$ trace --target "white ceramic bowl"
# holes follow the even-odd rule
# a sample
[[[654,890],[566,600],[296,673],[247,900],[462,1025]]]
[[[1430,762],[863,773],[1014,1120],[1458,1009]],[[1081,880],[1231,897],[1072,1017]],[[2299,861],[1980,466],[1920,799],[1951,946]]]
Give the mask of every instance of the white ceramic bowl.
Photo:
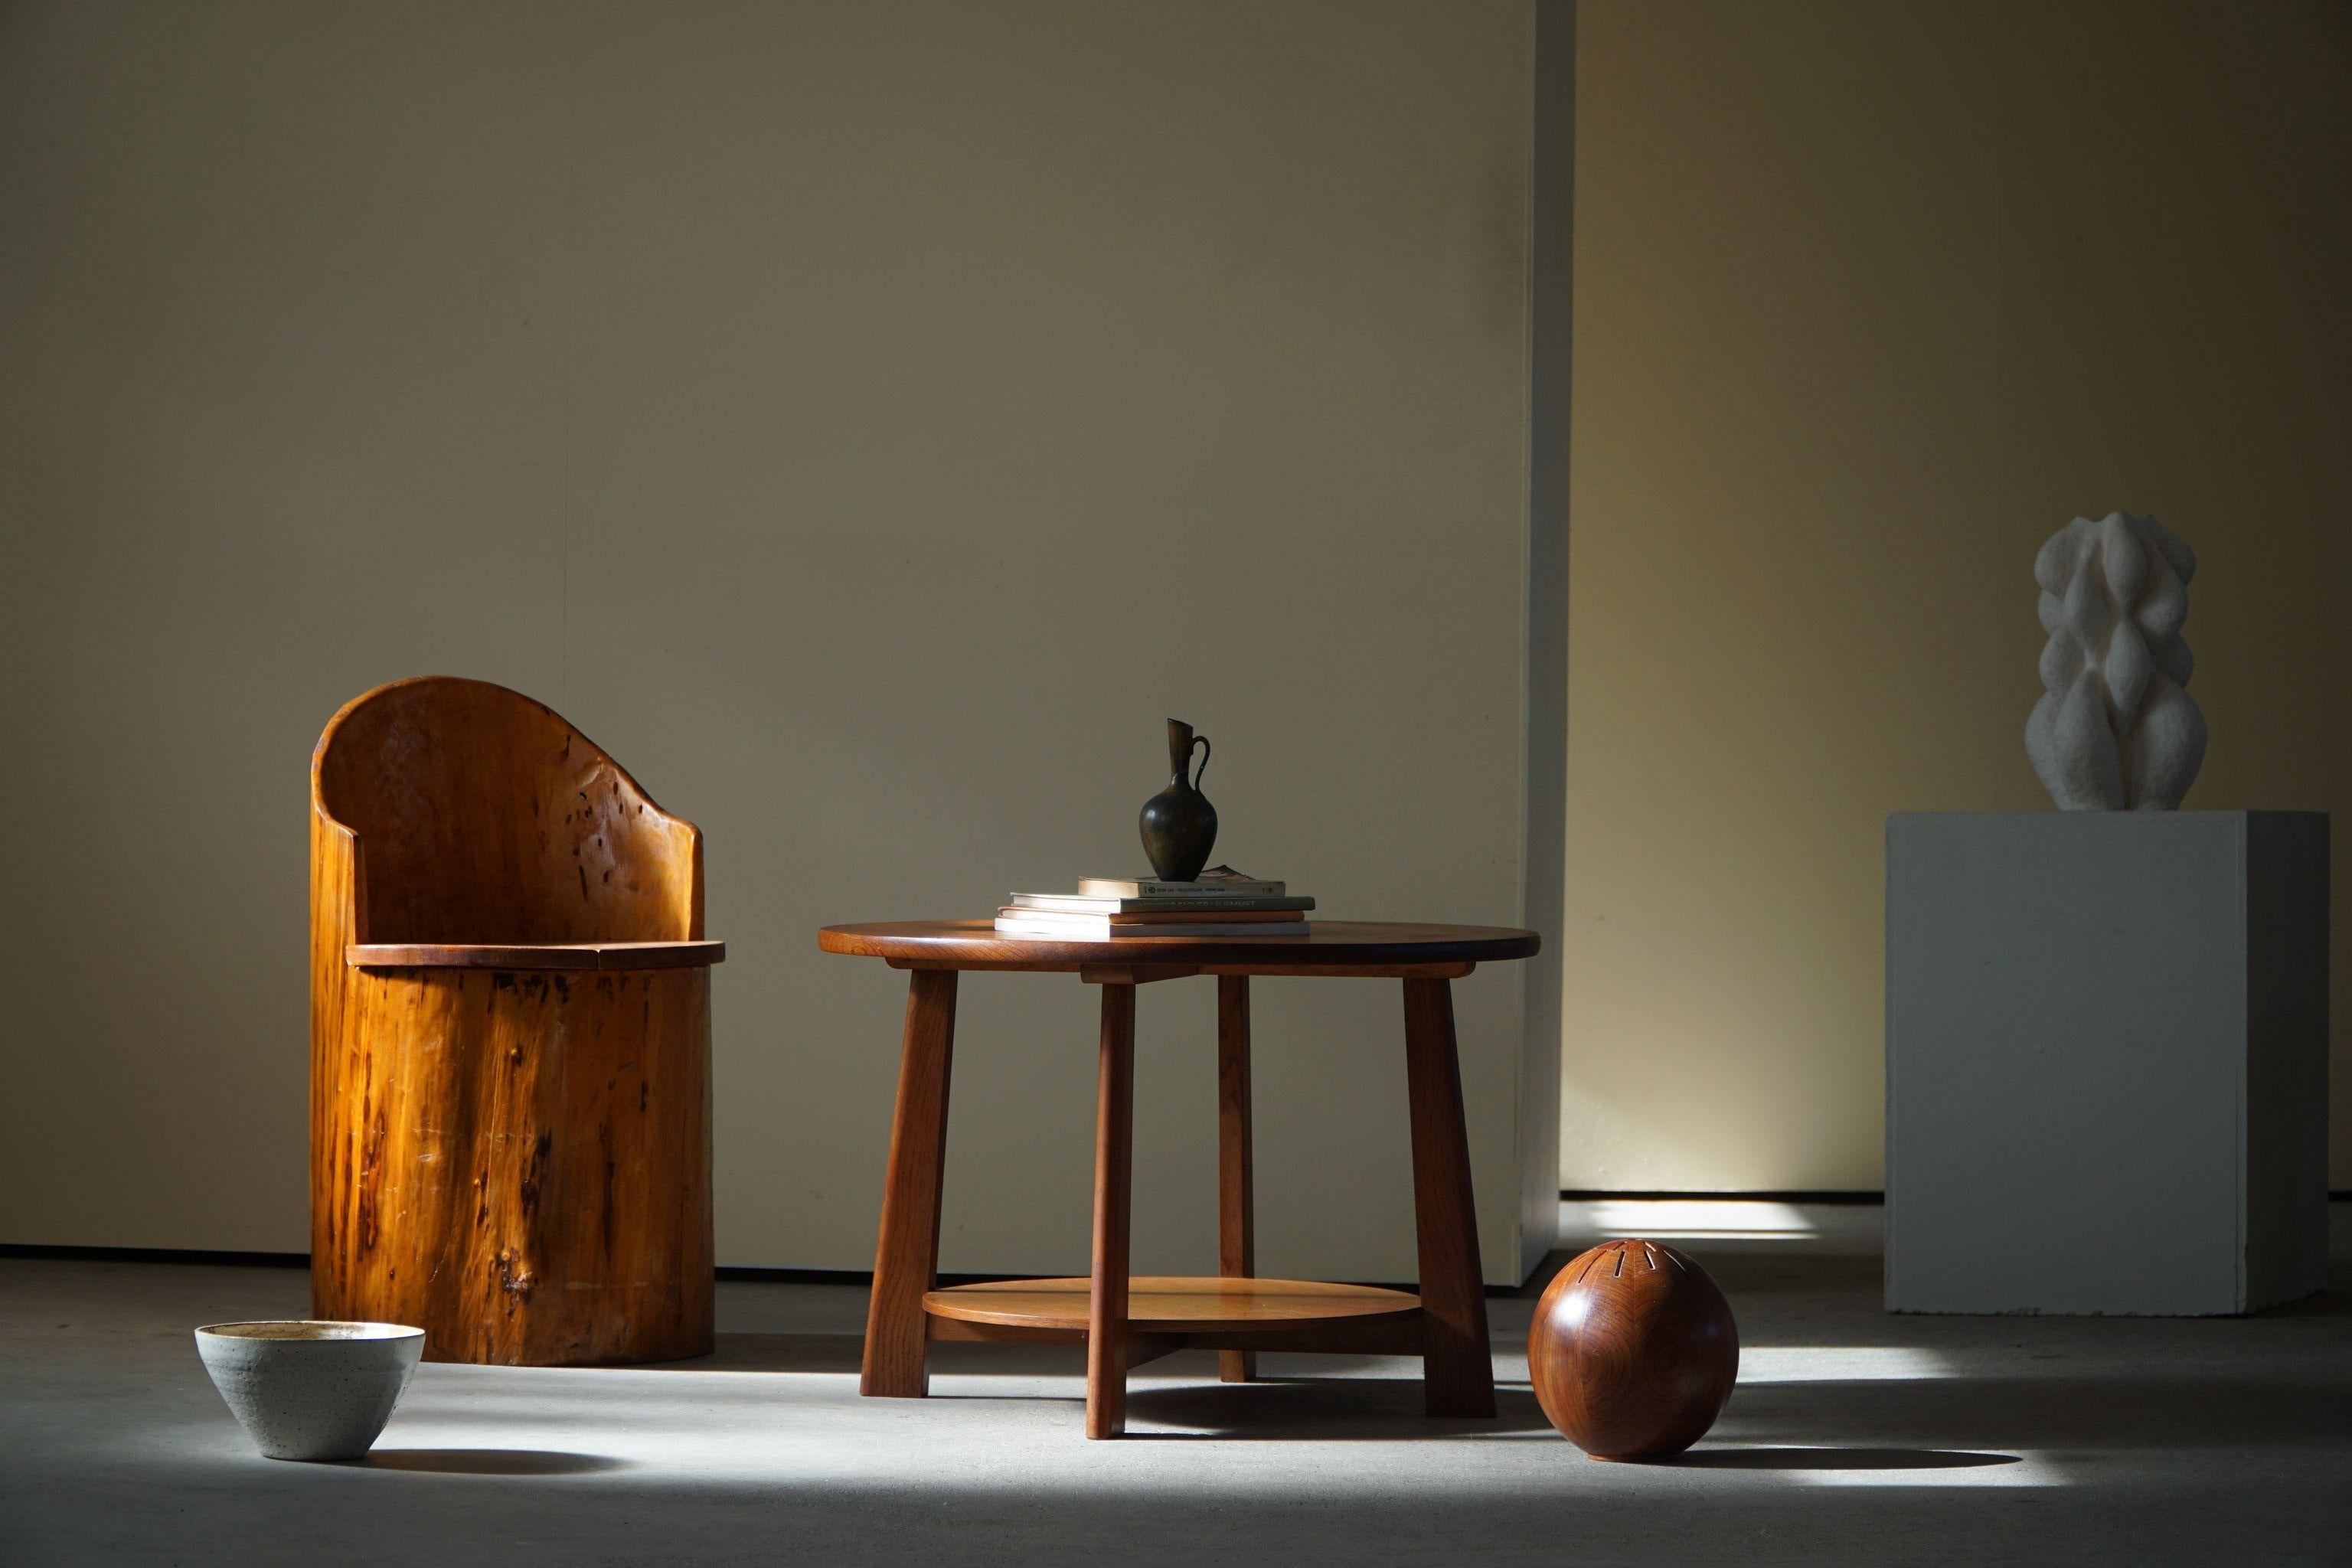
[[[383,1428],[421,1356],[425,1335],[419,1328],[380,1322],[271,1321],[215,1324],[194,1331],[198,1352],[217,1390],[262,1454],[272,1458],[304,1460],[351,1459],[365,1453]]]

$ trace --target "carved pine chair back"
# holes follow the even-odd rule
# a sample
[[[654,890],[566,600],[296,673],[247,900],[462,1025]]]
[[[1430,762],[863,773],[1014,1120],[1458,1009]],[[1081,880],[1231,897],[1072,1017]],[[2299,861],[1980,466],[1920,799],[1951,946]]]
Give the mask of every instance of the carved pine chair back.
[[[317,831],[356,839],[348,940],[366,942],[544,943],[698,940],[704,936],[699,832],[692,824],[665,813],[617,763],[545,705],[496,684],[457,678],[424,677],[383,686],[352,701],[327,726],[313,758],[312,801]]]

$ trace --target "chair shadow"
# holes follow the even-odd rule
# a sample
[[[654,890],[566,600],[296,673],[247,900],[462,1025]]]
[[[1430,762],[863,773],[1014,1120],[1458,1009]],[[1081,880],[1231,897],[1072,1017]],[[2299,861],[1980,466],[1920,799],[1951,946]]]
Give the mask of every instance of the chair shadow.
[[[2020,1462],[2020,1456],[1988,1452],[1863,1447],[1751,1447],[1699,1448],[1657,1458],[1612,1461],[1676,1468],[1796,1471],[1943,1469],[2006,1465]]]
[[[374,1450],[358,1459],[346,1462],[349,1467],[406,1472],[515,1477],[539,1477],[601,1472],[628,1468],[625,1460],[592,1454],[547,1450],[485,1448],[394,1448]]]

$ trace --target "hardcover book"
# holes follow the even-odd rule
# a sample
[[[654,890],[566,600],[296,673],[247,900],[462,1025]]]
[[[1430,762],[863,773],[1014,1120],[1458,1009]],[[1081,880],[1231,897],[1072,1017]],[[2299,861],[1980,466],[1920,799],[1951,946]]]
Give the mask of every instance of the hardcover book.
[[[1081,895],[1103,898],[1133,898],[1177,896],[1209,897],[1282,897],[1286,889],[1284,882],[1246,878],[1223,865],[1205,871],[1190,883],[1148,879],[1083,878],[1078,885]]]
[[[1136,912],[1202,912],[1213,914],[1250,912],[1302,912],[1316,907],[1311,897],[1207,897],[1192,895],[1094,896],[1076,894],[1017,892],[1012,895],[1013,905],[1026,910],[1097,915],[1110,915]]]
[[[1114,924],[1108,917],[1048,916],[1016,909],[999,915],[993,928],[1002,934],[1078,941],[1098,941],[1146,937],[1292,937],[1307,935],[1310,928],[1303,919],[1275,921],[1212,921],[1188,923],[1176,921]]]
[[[1045,922],[1108,923],[1116,929],[1155,924],[1190,929],[1210,924],[1298,924],[1303,915],[1295,910],[1162,910],[1158,908],[1094,911],[1044,909],[1017,903],[1001,907],[999,913],[1003,918]]]

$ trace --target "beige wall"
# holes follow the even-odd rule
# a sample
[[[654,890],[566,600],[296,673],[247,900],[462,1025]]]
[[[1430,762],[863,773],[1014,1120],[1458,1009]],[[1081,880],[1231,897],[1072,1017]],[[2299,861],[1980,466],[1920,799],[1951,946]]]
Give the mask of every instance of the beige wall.
[[[2121,508],[2157,513],[2200,552],[2189,629],[2212,744],[2189,806],[2334,810],[2339,868],[2352,841],[2352,645],[2341,605],[2352,572],[2352,12],[2336,3],[1600,4],[1583,6],[1580,37],[1562,1184],[1581,1188],[1876,1188],[1881,1179],[1882,816],[1892,809],[2019,809],[2047,805],[2021,749],[2040,644],[2030,565],[2040,541],[2071,517]],[[2338,1006],[2333,1186],[2352,1186],[2352,1055]],[[2336,920],[2336,974],[2352,960],[2352,920]]]
[[[843,4],[34,6],[0,11],[0,622],[16,861],[5,924],[10,1089],[0,1097],[1,1240],[297,1249],[303,1227],[305,760],[320,724],[343,699],[386,678],[437,670],[500,679],[551,701],[709,835],[709,927],[732,953],[717,976],[719,1231],[724,1262],[858,1268],[870,1263],[904,977],[814,952],[821,921],[990,911],[1007,890],[1138,864],[1133,813],[1160,784],[1168,713],[1212,734],[1223,859],[1297,880],[1332,915],[1516,923],[1526,903],[1521,841],[1532,16],[1530,5]],[[1391,984],[1294,982],[1259,986],[1260,1266],[1389,1279],[1413,1272],[1398,1000]],[[1070,980],[983,976],[963,987],[943,1262],[951,1270],[1081,1268],[1087,1225],[1095,997]],[[1140,998],[1138,1265],[1214,1268],[1213,988],[1156,985]],[[1552,1042],[1525,1054],[1520,974],[1502,964],[1456,987],[1488,1273],[1515,1279],[1551,1162],[1523,1157],[1522,1085],[1552,1100]]]

